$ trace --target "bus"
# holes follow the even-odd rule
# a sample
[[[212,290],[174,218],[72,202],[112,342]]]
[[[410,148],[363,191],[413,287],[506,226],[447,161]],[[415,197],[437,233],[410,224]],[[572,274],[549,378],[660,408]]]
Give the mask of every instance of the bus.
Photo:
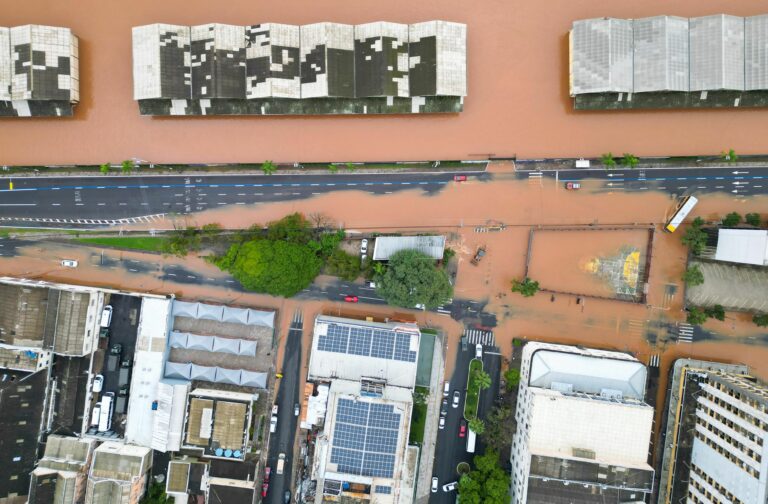
[[[466,451],[469,453],[475,453],[476,433],[470,429],[466,429],[468,430],[467,435],[467,444]]]
[[[100,411],[100,417],[98,427],[98,432],[104,432],[110,430],[112,420],[114,392],[108,392],[102,397]]]
[[[675,231],[682,223],[697,203],[699,201],[693,196],[686,196],[680,204],[675,212],[666,224],[665,230],[671,233]]]

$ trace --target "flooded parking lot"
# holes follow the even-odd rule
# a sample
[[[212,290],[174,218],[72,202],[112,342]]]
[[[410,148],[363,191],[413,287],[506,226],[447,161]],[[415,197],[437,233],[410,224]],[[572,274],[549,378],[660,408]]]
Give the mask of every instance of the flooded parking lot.
[[[684,0],[671,4],[660,1],[613,3],[595,0],[542,2],[490,0],[475,5],[453,0],[412,3],[404,0],[367,4],[364,10],[351,0],[330,0],[322,3],[300,0],[285,4],[231,0],[224,5],[197,2],[139,0],[129,3],[108,3],[97,0],[30,1],[18,3],[3,13],[2,25],[11,26],[29,23],[69,26],[80,38],[81,100],[72,119],[0,119],[0,164],[49,164],[118,162],[133,157],[154,162],[319,161],[438,159],[468,159],[494,156],[545,157],[598,155],[603,152],[631,152],[637,155],[718,153],[731,147],[741,154],[763,152],[766,110],[737,110],[574,112],[568,95],[567,32],[574,19],[608,16],[635,17],[669,14],[689,17],[724,12],[742,16],[768,12],[765,4],[752,0],[734,3]],[[139,116],[137,104],[132,100],[131,27],[156,22],[191,24],[214,22],[241,24],[279,22],[300,24],[324,21],[355,23],[383,20],[407,23],[439,18],[468,24],[468,93],[463,113],[455,115],[368,117],[328,117],[152,118]]]

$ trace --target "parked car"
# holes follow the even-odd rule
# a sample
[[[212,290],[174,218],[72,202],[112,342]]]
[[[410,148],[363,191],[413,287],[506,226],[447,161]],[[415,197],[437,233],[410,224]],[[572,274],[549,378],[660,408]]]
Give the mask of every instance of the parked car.
[[[458,408],[460,400],[460,393],[457,389],[453,394],[452,403],[452,407],[454,408]]]
[[[285,504],[289,504],[291,499],[291,494],[289,490],[286,490],[284,493],[284,502]]]
[[[110,326],[112,318],[113,308],[111,305],[106,305],[103,309],[100,324],[101,328],[107,328]]]
[[[580,189],[580,183],[578,182],[567,182],[566,185],[566,189],[569,190],[576,190]]]
[[[462,421],[461,425],[460,423],[459,434],[458,432],[459,438],[463,438],[466,436],[467,426],[465,421]]]
[[[276,431],[278,419],[276,415],[272,415],[270,421],[270,433],[275,433]]]
[[[367,254],[368,246],[368,240],[366,239],[362,239],[361,243],[361,247],[360,250],[361,254]]]
[[[93,381],[92,390],[93,392],[98,393],[102,391],[103,387],[103,383],[104,379],[103,375],[100,374],[95,376]]]
[[[78,261],[74,260],[66,260],[66,259],[61,261],[61,265],[64,267],[73,268],[77,268],[78,266]]]
[[[344,299],[345,302],[356,303],[357,303],[359,299],[358,298],[357,296],[347,295]]]
[[[115,355],[120,355],[122,352],[122,345],[118,343],[115,344],[114,343],[110,349],[110,354]]]
[[[448,381],[447,380],[444,384],[443,397],[447,397],[450,393],[450,382]]]
[[[268,491],[269,487],[269,483],[268,482],[264,482],[262,485],[261,492],[261,497],[264,498],[267,496]]]
[[[456,490],[457,486],[457,482],[455,481],[442,486],[442,488],[444,492],[450,492]]]
[[[445,425],[445,417],[443,416],[442,415],[439,419],[439,423],[438,427],[440,430],[444,429]]]
[[[118,395],[124,397],[128,395],[129,390],[129,386],[127,385],[121,385],[119,389]]]
[[[480,359],[482,359],[483,353],[483,348],[481,344],[476,344],[475,349],[475,358]]]
[[[448,408],[448,402],[447,398],[444,398],[442,402],[440,414],[442,415],[440,416],[447,416]]]
[[[376,283],[372,281],[366,281],[366,286],[370,288],[376,288]]]
[[[122,361],[121,363],[121,367],[124,368],[130,368],[132,363],[132,360],[130,356],[126,356]]]
[[[432,493],[436,493],[438,489],[438,479],[437,477],[433,477],[431,483],[431,491]]]
[[[453,180],[459,182],[468,180],[466,175],[454,175],[454,176]]]
[[[294,416],[299,416],[300,411],[300,407],[298,403],[295,403],[294,408]]]

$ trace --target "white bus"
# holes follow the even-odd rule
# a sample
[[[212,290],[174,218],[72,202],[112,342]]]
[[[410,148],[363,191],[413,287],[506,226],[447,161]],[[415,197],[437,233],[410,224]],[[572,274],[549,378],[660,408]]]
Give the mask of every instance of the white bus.
[[[681,203],[673,215],[668,221],[665,230],[671,233],[675,231],[682,223],[697,203],[699,201],[693,196],[686,196]]]
[[[100,411],[100,417],[98,427],[98,431],[103,432],[110,430],[112,420],[114,392],[108,392],[102,397]]]
[[[474,453],[475,451],[476,436],[475,432],[470,429],[467,429],[467,444],[466,451],[469,453]]]

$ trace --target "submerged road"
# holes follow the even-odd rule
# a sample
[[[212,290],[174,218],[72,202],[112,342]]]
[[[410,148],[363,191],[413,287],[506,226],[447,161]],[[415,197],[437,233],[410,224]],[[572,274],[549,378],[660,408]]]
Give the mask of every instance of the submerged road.
[[[10,226],[59,226],[92,227],[154,221],[167,214],[188,214],[231,205],[247,205],[304,199],[330,192],[356,190],[379,195],[417,188],[427,194],[435,193],[454,181],[455,173],[412,173],[397,172],[372,174],[350,173],[311,175],[245,175],[40,177],[0,179],[0,224]],[[636,192],[650,190],[663,191],[676,195],[711,192],[724,192],[738,197],[768,193],[768,168],[758,167],[717,168],[680,167],[676,168],[642,169],[618,168],[611,171],[599,168],[582,170],[522,170],[506,173],[466,173],[469,179],[484,182],[499,180],[529,180],[554,179],[563,184],[570,182],[598,181],[600,190]]]

